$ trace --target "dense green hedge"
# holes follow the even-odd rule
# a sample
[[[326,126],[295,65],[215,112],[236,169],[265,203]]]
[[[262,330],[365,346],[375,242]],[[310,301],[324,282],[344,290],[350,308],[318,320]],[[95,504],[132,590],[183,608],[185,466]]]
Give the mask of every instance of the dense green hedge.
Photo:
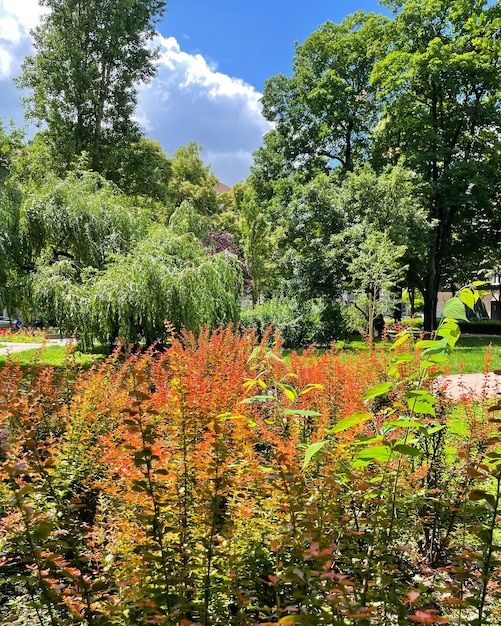
[[[460,322],[460,328],[462,333],[469,334],[478,334],[497,335],[501,335],[501,321],[495,320],[480,320],[472,322]]]
[[[252,308],[243,309],[241,313],[241,323],[246,327],[256,329],[260,337],[269,326],[279,329],[285,348],[298,348],[305,347],[314,343],[319,346],[328,346],[332,341],[346,338],[348,333],[341,314],[341,306],[321,300],[311,300],[304,302],[300,302],[293,300],[282,300],[274,299]]]

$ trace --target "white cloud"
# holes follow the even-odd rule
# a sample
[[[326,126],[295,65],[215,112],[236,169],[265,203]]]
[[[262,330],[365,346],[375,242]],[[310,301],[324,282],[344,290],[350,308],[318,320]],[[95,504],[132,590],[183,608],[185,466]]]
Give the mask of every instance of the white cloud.
[[[268,122],[263,118],[259,101],[261,94],[252,86],[238,78],[234,78],[217,71],[216,67],[199,54],[191,55],[183,51],[174,37],[165,38],[160,36],[157,42],[160,48],[158,74],[154,81],[141,89],[138,112],[138,119],[152,137],[160,141],[170,154],[179,146],[195,140],[205,148],[202,155],[223,183],[232,184],[246,177],[252,160],[252,154],[261,144],[263,134],[271,128]]]
[[[38,24],[41,16],[47,9],[40,7],[37,0],[0,0],[0,80],[10,79],[19,73],[21,62],[31,48],[31,41],[30,30]]]
[[[7,19],[14,19],[17,23],[25,35],[29,34],[29,31],[35,27],[39,22],[42,15],[47,12],[47,9],[39,6],[38,0],[0,0],[0,21],[3,21],[5,15]]]
[[[248,176],[253,153],[261,144],[262,136],[270,127],[262,115],[259,100],[262,94],[241,79],[232,77],[217,71],[216,65],[199,54],[191,55],[183,51],[175,38],[159,36],[157,41],[160,51],[157,75],[151,84],[142,86],[139,93],[139,103],[136,117],[150,137],[159,141],[170,156],[180,146],[195,140],[203,146],[202,156],[223,183],[232,184]],[[2,92],[2,115],[4,122],[12,118],[21,126],[23,119],[19,95],[12,79],[19,74],[23,58],[32,52],[32,41],[29,31],[37,25],[43,12],[36,0],[0,0],[0,88]]]

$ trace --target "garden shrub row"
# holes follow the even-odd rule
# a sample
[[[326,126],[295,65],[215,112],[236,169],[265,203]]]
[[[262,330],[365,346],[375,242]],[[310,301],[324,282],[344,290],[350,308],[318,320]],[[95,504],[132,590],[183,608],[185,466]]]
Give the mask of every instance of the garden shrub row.
[[[225,329],[172,339],[166,351],[129,354],[119,351],[87,372],[75,370],[69,358],[66,368],[24,370],[10,362],[0,373],[0,510],[0,623],[58,624],[273,625],[456,623],[499,624],[500,566],[494,529],[498,517],[501,480],[498,423],[484,406],[465,402],[454,410],[462,429],[448,428],[452,405],[442,394],[432,396],[420,353],[409,346],[412,339],[402,334],[389,353],[372,347],[349,355],[332,348],[318,357],[310,350],[282,359],[280,338]]]

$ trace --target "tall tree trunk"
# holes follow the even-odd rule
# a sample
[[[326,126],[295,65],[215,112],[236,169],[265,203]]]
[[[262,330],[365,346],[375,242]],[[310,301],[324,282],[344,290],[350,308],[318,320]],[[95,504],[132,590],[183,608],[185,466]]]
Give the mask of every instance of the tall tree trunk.
[[[438,293],[440,285],[441,269],[441,252],[440,231],[438,227],[435,233],[433,240],[430,245],[427,273],[424,284],[424,331],[429,333],[433,331],[436,325],[438,297]]]

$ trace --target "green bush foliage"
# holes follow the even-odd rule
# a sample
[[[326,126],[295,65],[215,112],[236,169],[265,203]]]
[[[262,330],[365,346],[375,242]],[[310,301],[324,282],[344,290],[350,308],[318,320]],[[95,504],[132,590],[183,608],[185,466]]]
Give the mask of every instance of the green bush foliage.
[[[285,300],[273,299],[262,304],[241,311],[240,320],[245,327],[256,329],[258,336],[262,336],[269,326],[278,330],[286,348],[296,349],[314,344],[321,346],[327,346],[333,341],[346,338],[347,330],[342,318],[340,305],[323,300],[309,300],[305,302],[299,302],[295,300]]]

